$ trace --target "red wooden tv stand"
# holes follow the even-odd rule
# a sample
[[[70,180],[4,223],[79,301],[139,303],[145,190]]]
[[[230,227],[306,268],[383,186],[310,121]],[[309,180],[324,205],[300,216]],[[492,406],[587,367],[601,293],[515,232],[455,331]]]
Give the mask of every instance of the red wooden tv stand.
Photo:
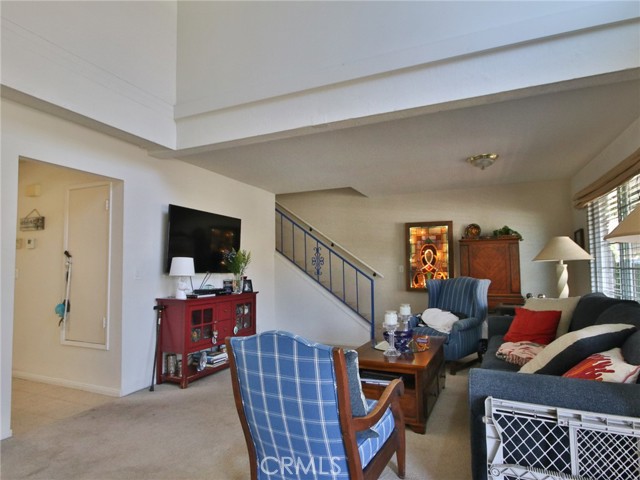
[[[186,388],[190,382],[229,367],[228,361],[212,366],[207,365],[203,370],[197,371],[197,365],[192,365],[192,354],[200,352],[209,351],[223,345],[227,336],[244,336],[256,334],[256,296],[258,292],[252,292],[182,300],[171,298],[162,298],[156,299],[157,304],[164,307],[162,314],[158,342],[156,383],[160,384],[164,382],[179,383],[181,388]],[[173,376],[167,371],[166,358],[167,354],[175,354],[181,367]]]

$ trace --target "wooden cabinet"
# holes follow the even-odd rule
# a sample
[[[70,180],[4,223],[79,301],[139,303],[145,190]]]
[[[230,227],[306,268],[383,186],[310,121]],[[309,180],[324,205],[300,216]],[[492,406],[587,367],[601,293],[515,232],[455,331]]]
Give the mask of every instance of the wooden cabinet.
[[[201,354],[214,354],[229,336],[243,336],[256,334],[256,292],[233,295],[228,295],[181,300],[170,298],[161,298],[156,300],[158,305],[164,307],[162,314],[158,342],[156,383],[160,384],[164,382],[180,383],[181,388],[186,388],[189,382],[228,367],[228,361],[219,362],[200,369],[197,360]],[[175,374],[169,374],[166,360],[168,355],[175,355],[178,367]]]
[[[493,311],[500,304],[523,304],[524,300],[521,294],[519,249],[519,240],[513,236],[504,238],[494,238],[464,239],[460,240],[460,267],[461,275],[491,280],[488,296],[489,309]]]

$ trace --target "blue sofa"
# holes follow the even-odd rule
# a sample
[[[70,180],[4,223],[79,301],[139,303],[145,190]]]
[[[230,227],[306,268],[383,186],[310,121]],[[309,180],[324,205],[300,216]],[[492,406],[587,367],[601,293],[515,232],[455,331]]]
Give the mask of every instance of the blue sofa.
[[[474,480],[483,480],[487,478],[487,453],[484,418],[485,412],[485,399],[490,396],[499,399],[606,414],[636,417],[640,418],[640,383],[632,384],[618,384],[540,374],[523,374],[517,372],[520,367],[506,362],[496,357],[496,352],[502,343],[513,317],[509,316],[489,316],[488,321],[488,346],[480,368],[472,368],[469,373],[470,434],[472,458],[472,474]],[[592,293],[581,297],[573,313],[569,331],[574,331],[595,324],[602,315],[607,315],[607,309],[615,308],[616,314],[622,311],[620,323],[634,324],[640,331],[640,306],[637,302],[613,299],[599,293]],[[635,332],[634,341],[640,334]]]

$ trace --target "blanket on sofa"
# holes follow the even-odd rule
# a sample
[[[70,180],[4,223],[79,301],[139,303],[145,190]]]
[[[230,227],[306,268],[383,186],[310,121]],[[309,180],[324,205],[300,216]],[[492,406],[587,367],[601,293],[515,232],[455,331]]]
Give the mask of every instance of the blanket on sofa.
[[[539,352],[543,350],[544,346],[533,342],[522,341],[524,342],[504,342],[500,347],[496,353],[497,357],[509,363],[522,366],[534,358]]]

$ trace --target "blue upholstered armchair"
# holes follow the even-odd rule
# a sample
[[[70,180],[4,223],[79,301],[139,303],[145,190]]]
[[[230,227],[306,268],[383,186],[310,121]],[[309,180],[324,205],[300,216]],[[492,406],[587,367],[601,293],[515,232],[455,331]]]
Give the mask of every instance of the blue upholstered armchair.
[[[428,280],[427,284],[428,296],[428,308],[437,308],[465,317],[454,323],[449,334],[434,329],[427,326],[415,326],[418,320],[414,318],[414,333],[446,337],[444,348],[445,360],[453,362],[450,371],[453,375],[460,365],[457,361],[473,353],[477,353],[480,360],[482,354],[479,349],[479,343],[482,333],[482,325],[487,315],[488,309],[488,291],[491,280],[466,277],[458,277],[453,279],[439,280]]]
[[[249,453],[252,479],[377,479],[395,453],[398,477],[404,478],[405,466],[405,431],[400,399],[403,389],[402,381],[397,379],[390,384],[377,402],[365,400],[361,393],[358,375],[350,385],[347,369],[357,368],[357,363],[347,363],[343,349],[315,343],[287,332],[271,331],[248,337],[226,338],[234,394]],[[350,388],[358,391],[362,417],[353,417]]]

